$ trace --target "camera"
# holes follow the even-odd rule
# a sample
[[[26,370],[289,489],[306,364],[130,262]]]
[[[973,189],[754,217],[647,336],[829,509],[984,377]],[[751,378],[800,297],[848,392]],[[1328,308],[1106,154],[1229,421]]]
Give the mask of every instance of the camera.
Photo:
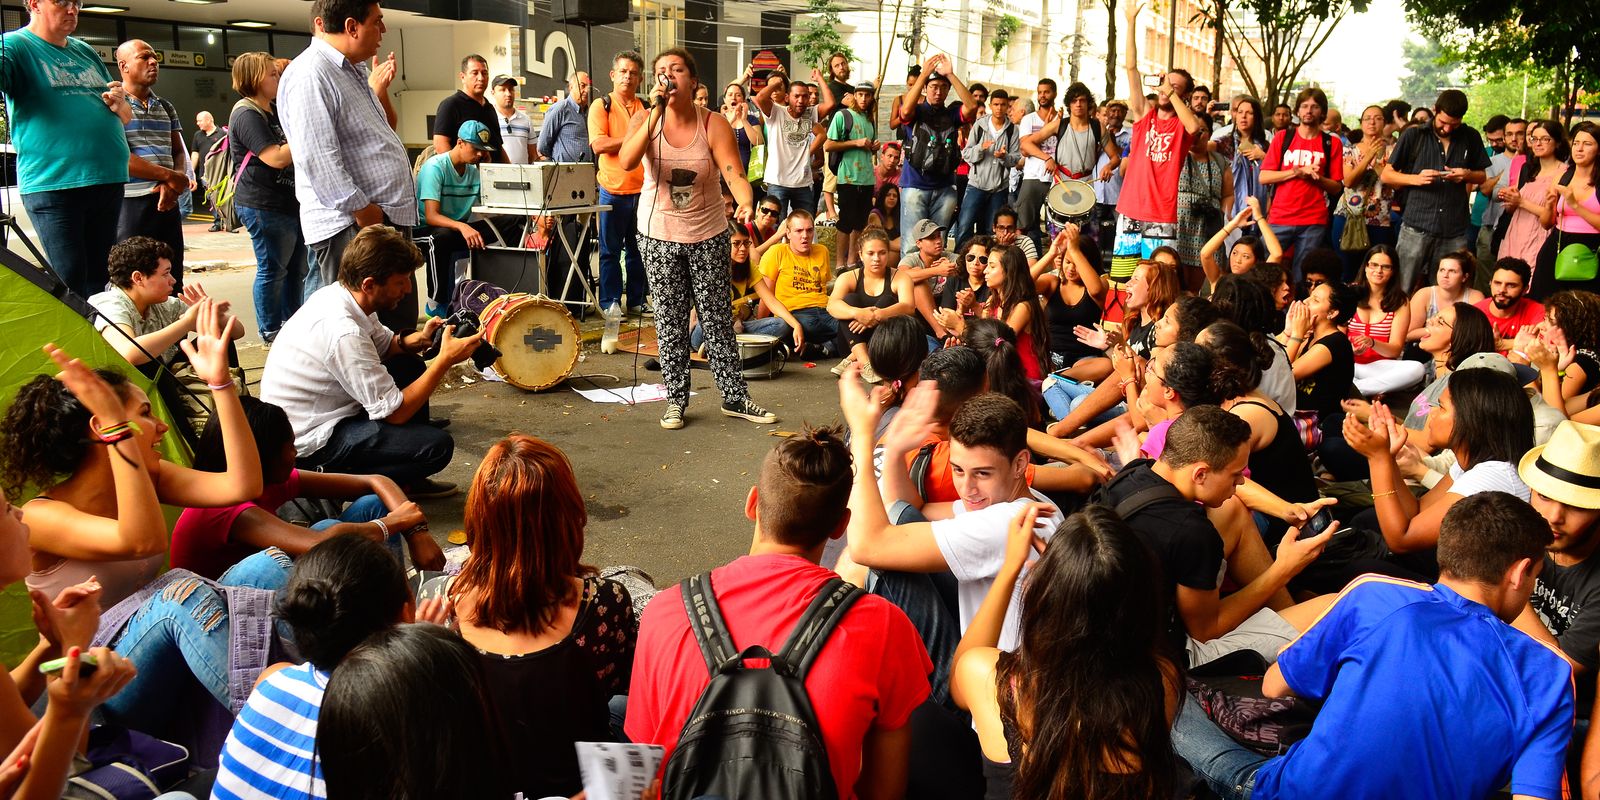
[[[446,328],[454,326],[454,336],[459,339],[476,335],[479,331],[481,324],[477,315],[465,309],[459,309],[443,321],[442,325],[434,332],[431,345],[422,355],[423,360],[431,360],[437,356],[442,348],[443,338]],[[481,371],[491,365],[501,357],[502,353],[485,339],[479,343],[472,355],[474,366]]]

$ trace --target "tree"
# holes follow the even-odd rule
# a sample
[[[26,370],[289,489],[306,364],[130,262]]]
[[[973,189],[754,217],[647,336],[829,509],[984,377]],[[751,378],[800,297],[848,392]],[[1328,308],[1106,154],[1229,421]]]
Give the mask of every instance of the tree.
[[[1005,14],[998,18],[995,27],[994,36],[990,43],[996,63],[1001,56],[1011,39],[1022,26],[1022,19],[1010,14]]]
[[[1305,65],[1325,44],[1333,31],[1346,15],[1365,11],[1370,0],[1238,0],[1229,4],[1214,1],[1201,7],[1207,24],[1220,25],[1225,49],[1238,67],[1249,91],[1270,108],[1289,95]],[[1256,62],[1262,64],[1261,74],[1257,75],[1246,66]]]
[[[1118,33],[1117,28],[1118,16],[1117,12],[1118,0],[1102,0],[1107,10],[1107,27],[1105,89],[1104,97],[1109,98],[1116,97],[1117,74],[1118,62],[1117,51]],[[1131,93],[1143,91],[1141,87],[1135,86],[1129,88]]]
[[[1407,14],[1414,20],[1426,20],[1429,27],[1460,27],[1466,35],[1447,37],[1446,44],[1477,72],[1486,72],[1503,76],[1518,75],[1531,66],[1554,67],[1562,96],[1569,111],[1581,87],[1596,87],[1600,82],[1600,27],[1594,24],[1593,14],[1585,4],[1555,0],[1406,0]]]
[[[1547,117],[1553,108],[1561,104],[1561,91],[1553,69],[1535,69],[1522,75],[1484,81],[1473,81],[1466,90],[1469,101],[1469,111],[1465,118],[1466,124],[1480,129],[1489,117],[1495,114],[1505,114],[1514,118],[1520,116],[1531,120]]]
[[[799,60],[795,71],[796,77],[804,75],[801,65],[821,67],[826,75],[828,58],[834,53],[842,53],[852,62],[857,59],[840,32],[842,7],[833,0],[808,0],[806,12],[807,18],[792,48]]]
[[[1408,73],[1400,79],[1400,97],[1414,107],[1431,107],[1442,89],[1461,84],[1453,75],[1455,64],[1437,37],[1424,37],[1420,43],[1412,39],[1402,41],[1402,51]]]

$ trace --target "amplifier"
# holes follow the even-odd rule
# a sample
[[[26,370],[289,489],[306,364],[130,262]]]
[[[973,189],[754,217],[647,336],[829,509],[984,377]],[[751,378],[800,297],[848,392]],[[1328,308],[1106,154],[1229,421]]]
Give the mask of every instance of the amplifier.
[[[594,205],[599,201],[595,163],[571,163],[542,162],[533,164],[479,164],[480,192],[479,205],[530,210],[554,209]]]

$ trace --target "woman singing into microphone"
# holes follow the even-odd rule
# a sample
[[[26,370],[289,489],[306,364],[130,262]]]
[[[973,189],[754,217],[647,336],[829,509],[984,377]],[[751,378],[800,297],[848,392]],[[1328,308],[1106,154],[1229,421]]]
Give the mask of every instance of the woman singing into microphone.
[[[776,423],[777,416],[750,401],[736,342],[729,298],[729,234],[719,186],[719,173],[737,201],[736,220],[748,224],[753,200],[730,125],[722,116],[698,107],[692,101],[699,83],[694,58],[684,49],[674,48],[661,52],[653,63],[649,109],[636,115],[619,154],[623,169],[633,169],[643,161],[645,175],[638,208],[640,252],[655,303],[659,355],[669,402],[659,424],[668,431],[682,428],[689,395],[688,313],[692,302],[698,310],[714,378],[722,398],[721,413],[759,423]]]

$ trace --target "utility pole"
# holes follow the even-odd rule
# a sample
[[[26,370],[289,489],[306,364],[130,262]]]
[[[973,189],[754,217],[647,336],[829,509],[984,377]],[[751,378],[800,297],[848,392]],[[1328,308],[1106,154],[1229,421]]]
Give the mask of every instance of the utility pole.
[[[910,52],[913,64],[922,64],[921,59],[923,32],[924,0],[915,0],[911,23],[911,37],[908,48]]]

